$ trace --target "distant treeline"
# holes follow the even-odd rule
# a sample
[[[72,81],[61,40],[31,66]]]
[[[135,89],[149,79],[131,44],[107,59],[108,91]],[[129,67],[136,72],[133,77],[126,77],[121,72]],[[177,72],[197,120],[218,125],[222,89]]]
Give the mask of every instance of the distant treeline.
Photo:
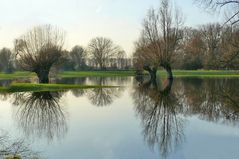
[[[62,70],[67,71],[76,70],[74,71],[87,70],[123,70],[134,69],[133,66],[133,59],[131,58],[111,58],[106,60],[106,64],[104,68],[100,68],[100,66],[92,59],[88,58],[82,59],[82,62],[80,63],[73,61],[73,59],[69,58],[71,59],[67,59],[67,61],[59,68]]]
[[[222,25],[215,23],[217,24],[211,24],[203,25],[197,28],[184,28],[184,35],[178,49],[178,53],[174,58],[174,62],[172,63],[174,68],[183,69],[189,69],[193,70],[198,69],[239,69],[239,24],[231,25]]]
[[[124,70],[133,69],[133,62],[132,58],[121,57],[117,57],[105,58],[103,61],[104,63],[102,67],[100,65],[94,58],[89,57],[87,50],[80,46],[76,46],[70,51],[64,50],[64,57],[63,57],[58,65],[56,65],[57,69],[61,70],[62,71],[70,71],[91,70]],[[2,48],[0,51],[0,71],[3,72],[10,73],[15,71],[19,71],[23,70],[18,62],[16,58],[16,54],[11,49],[7,48]]]

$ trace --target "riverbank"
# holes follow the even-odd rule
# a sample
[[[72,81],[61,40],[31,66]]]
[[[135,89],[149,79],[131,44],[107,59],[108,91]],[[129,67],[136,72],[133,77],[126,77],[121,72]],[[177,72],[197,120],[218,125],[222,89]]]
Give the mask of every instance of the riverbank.
[[[239,79],[239,70],[197,70],[173,70],[173,76],[176,77],[238,77]],[[135,71],[131,70],[133,71],[68,71],[59,73],[59,77],[67,78],[68,77],[87,77],[94,76],[103,77],[122,76],[133,76],[135,75]],[[167,75],[167,73],[163,70],[159,70],[156,74],[160,77],[166,77]],[[144,74],[147,74],[147,72],[144,72]]]

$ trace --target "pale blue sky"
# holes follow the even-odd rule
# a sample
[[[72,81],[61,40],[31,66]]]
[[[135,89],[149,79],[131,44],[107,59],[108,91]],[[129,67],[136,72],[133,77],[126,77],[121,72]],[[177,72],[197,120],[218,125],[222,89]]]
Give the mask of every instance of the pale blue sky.
[[[122,46],[126,51],[130,55],[134,47],[133,43],[139,35],[143,18],[144,18],[149,8],[159,6],[159,0],[0,0],[0,47],[13,47],[13,40],[31,28],[32,26],[42,24],[53,24],[65,30],[67,34],[66,43],[65,47],[68,49],[75,45],[87,46],[90,39],[97,36],[103,36],[111,38],[116,43]],[[190,26],[196,26],[200,24],[217,21],[217,17],[207,13],[193,4],[193,0],[174,0],[178,7],[181,8],[185,18],[185,25]]]

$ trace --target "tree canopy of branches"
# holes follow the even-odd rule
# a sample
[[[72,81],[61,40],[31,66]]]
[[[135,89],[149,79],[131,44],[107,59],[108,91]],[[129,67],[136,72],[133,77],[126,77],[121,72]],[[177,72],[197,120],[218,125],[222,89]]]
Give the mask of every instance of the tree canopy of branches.
[[[205,65],[207,69],[212,69],[212,68],[216,69],[218,67],[217,62],[219,60],[217,60],[220,56],[219,45],[220,47],[220,39],[221,28],[220,24],[210,24],[206,25],[203,25],[200,30],[201,30],[201,32],[206,49],[205,50]]]
[[[65,71],[74,70],[80,70],[88,68],[87,64],[86,66],[87,55],[86,50],[82,47],[78,45],[77,45],[73,47],[70,51],[64,50],[64,61],[63,65],[60,66],[60,69]]]
[[[173,78],[171,68],[171,64],[173,61],[173,56],[176,52],[179,43],[182,36],[182,30],[180,29],[183,23],[182,17],[179,11],[171,6],[169,0],[161,0],[161,4],[159,10],[151,9],[149,10],[148,14],[144,20],[143,24],[143,28],[140,39],[136,43],[136,51],[134,56],[139,67],[143,68],[151,73],[151,78],[156,78],[156,71],[159,66],[162,66],[168,73],[168,78]]]
[[[94,61],[100,68],[101,69],[106,69],[108,64],[110,60],[110,59],[115,58],[121,58],[125,56],[125,52],[117,45],[114,44],[112,40],[104,37],[97,37],[93,39],[92,39],[89,44],[88,47],[88,53],[90,58],[94,60]]]
[[[13,71],[14,67],[14,56],[10,49],[6,48],[4,48],[0,50],[0,69],[5,72],[7,73],[11,73]]]
[[[58,63],[63,55],[62,48],[63,48],[64,40],[64,32],[57,28],[50,25],[42,25],[44,26],[39,26],[35,27],[31,30],[26,33],[19,38],[15,40],[15,51],[16,49],[18,63],[21,67],[23,69],[27,71],[35,72],[37,74],[40,83],[49,83],[49,73],[52,66]]]
[[[217,23],[209,24],[203,25],[196,29],[188,28],[184,28],[184,39],[182,43],[181,42],[181,47],[183,52],[182,56],[177,56],[177,66],[173,66],[179,69],[235,69],[239,69],[239,28],[238,23],[232,26],[226,25],[223,26]]]
[[[223,29],[221,34],[221,38],[220,47],[219,46],[220,53],[219,64],[220,68],[233,69],[238,69],[239,67],[239,26],[237,23],[236,25],[225,27]]]
[[[201,4],[207,8],[215,10],[225,9],[225,10],[227,14],[227,19],[224,24],[231,23],[232,25],[237,23],[238,21],[239,23],[239,0],[194,0],[197,2]]]
[[[174,67],[182,69],[193,70],[201,69],[203,68],[204,56],[203,56],[205,52],[205,44],[203,40],[203,37],[200,30],[192,28],[187,28],[187,26],[184,30],[184,36],[183,41],[181,44],[181,49],[183,53],[183,57],[181,53],[177,58],[177,63],[176,67],[174,64]],[[182,59],[181,61],[180,63],[180,59]]]
[[[73,63],[75,71],[76,70],[78,70],[85,67],[86,65],[86,52],[83,48],[83,47],[77,45],[75,46],[74,46],[70,52],[70,54],[69,54],[71,62]]]

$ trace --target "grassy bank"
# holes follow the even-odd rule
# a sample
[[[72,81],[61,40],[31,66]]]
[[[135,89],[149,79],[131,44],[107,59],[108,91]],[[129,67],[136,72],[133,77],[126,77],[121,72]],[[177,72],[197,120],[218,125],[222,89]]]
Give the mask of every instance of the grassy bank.
[[[72,84],[41,84],[23,83],[14,83],[7,87],[0,87],[0,92],[24,92],[28,91],[33,92],[50,91],[56,91],[72,89],[82,89],[99,88],[114,88],[118,86],[109,86],[91,85],[82,85],[76,84],[78,85]]]
[[[10,73],[6,73],[0,72],[0,79],[12,79],[23,78],[34,77],[35,75],[35,73],[21,71],[17,71],[17,72]]]
[[[239,71],[233,71],[215,70],[192,70],[194,71],[186,70],[174,70],[173,73],[174,77],[239,77]],[[68,77],[87,77],[94,76],[103,77],[122,76],[133,76],[135,75],[135,71],[76,71],[70,72],[72,71],[68,71],[66,72],[62,72],[58,75],[61,77],[67,78]],[[167,75],[167,74],[164,70],[160,70],[156,73],[161,77],[166,77]],[[147,72],[144,73],[147,74]]]
[[[188,70],[174,70],[173,73],[174,77],[200,77],[204,78],[209,77],[211,78],[216,77],[218,78],[231,77],[229,78],[234,77],[238,77],[239,79],[239,71],[229,70],[231,71],[223,70],[192,70],[194,71]],[[158,74],[163,77],[166,77],[167,75],[168,74],[164,71],[158,71]]]
[[[122,77],[133,76],[135,75],[135,71],[131,70],[127,71],[69,71],[59,72],[57,75],[57,76],[62,78],[79,77],[115,77],[119,76]],[[238,71],[226,70],[192,70],[194,71],[186,70],[174,70],[173,73],[174,77],[239,77],[239,69]],[[8,79],[27,78],[37,76],[33,73],[27,72],[15,72],[11,74],[0,73],[0,79]],[[166,71],[160,70],[159,69],[158,74],[161,77],[166,77],[167,75]],[[147,74],[147,72],[144,73]]]

